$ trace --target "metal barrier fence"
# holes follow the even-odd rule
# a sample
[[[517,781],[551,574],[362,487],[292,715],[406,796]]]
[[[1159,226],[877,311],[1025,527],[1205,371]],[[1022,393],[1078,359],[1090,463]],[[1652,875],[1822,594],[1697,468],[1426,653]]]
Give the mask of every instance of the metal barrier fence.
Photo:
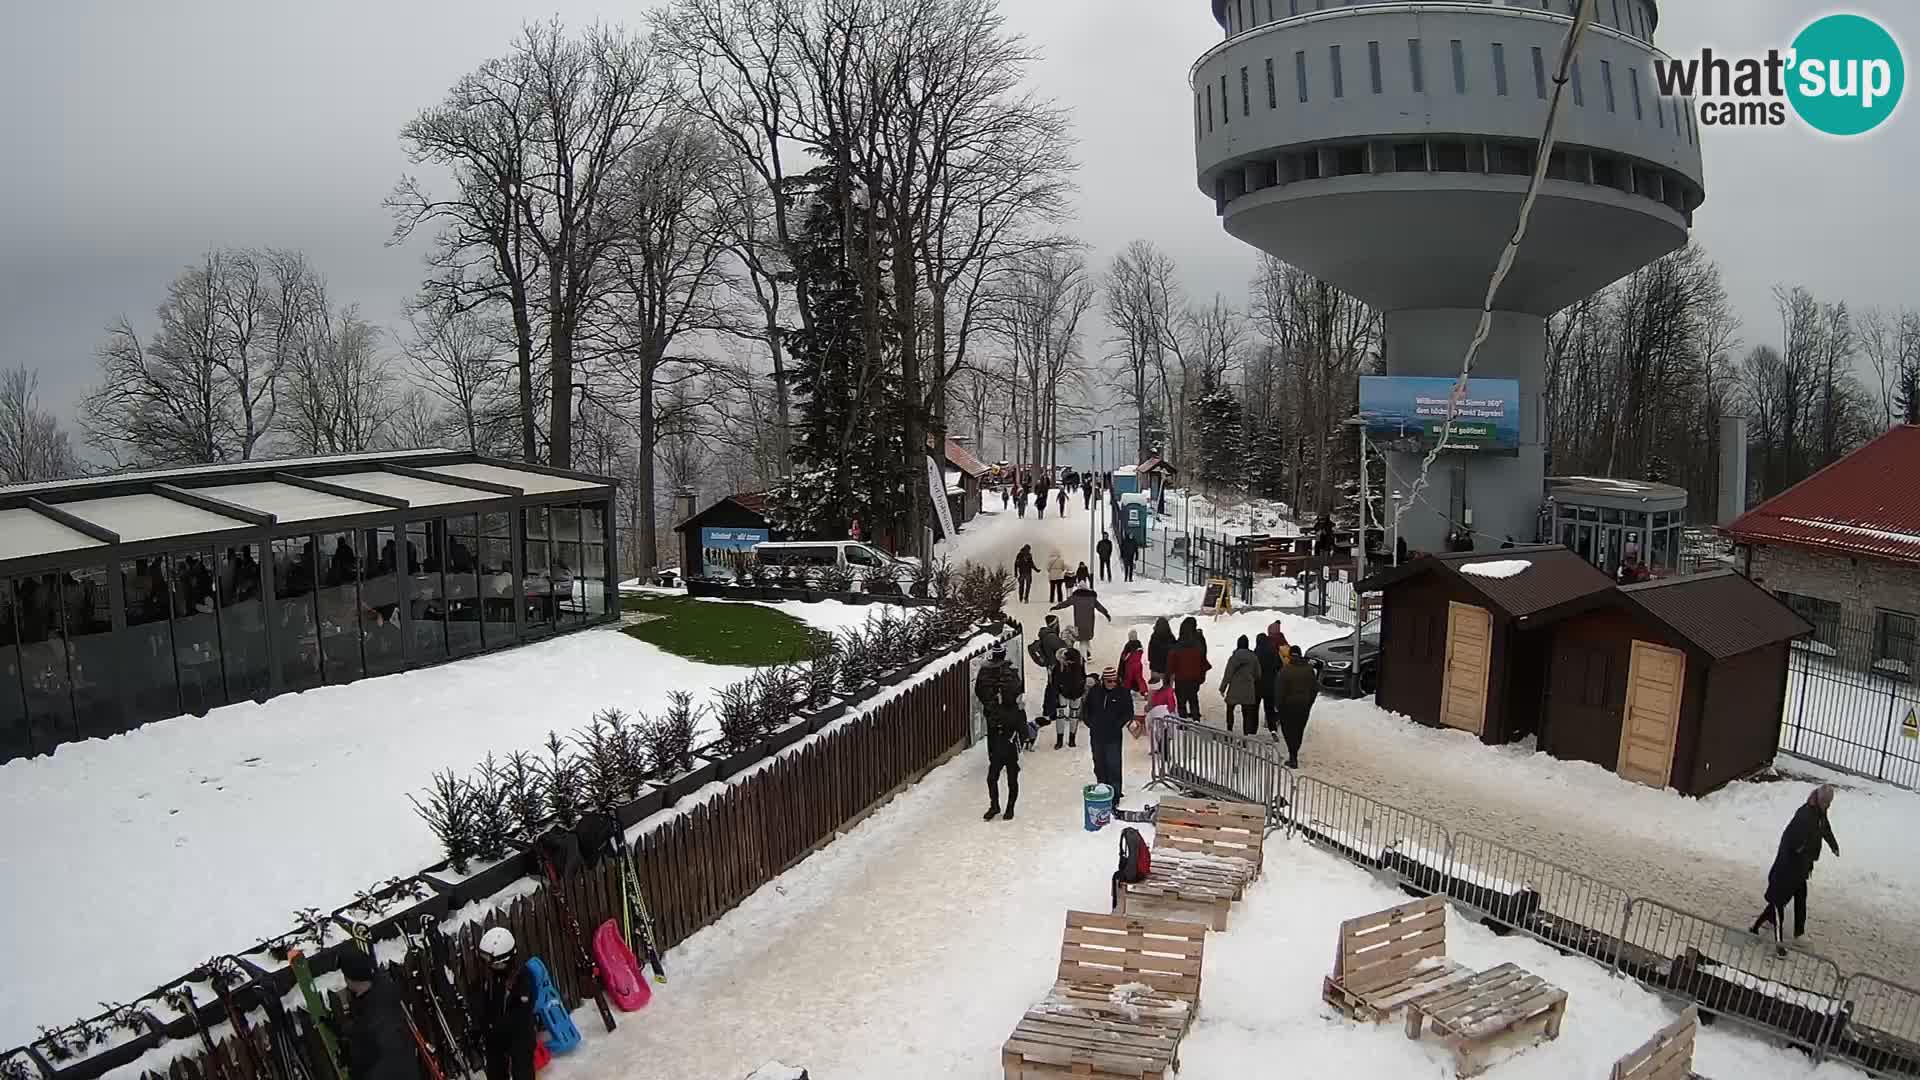
[[[1920,1078],[1920,991],[1864,973],[1845,977],[1833,961],[1643,897],[1539,856],[1465,832],[1452,834],[1436,821],[1345,788],[1283,769],[1270,740],[1250,739],[1191,722],[1174,721],[1153,769],[1153,782],[1212,797],[1257,802],[1267,807],[1269,827],[1338,853],[1387,881],[1416,892],[1440,893],[1484,921],[1528,935],[1560,950],[1585,956],[1665,996],[1696,1004],[1707,1014],[1799,1046],[1816,1059],[1835,1058],[1882,1076]]]

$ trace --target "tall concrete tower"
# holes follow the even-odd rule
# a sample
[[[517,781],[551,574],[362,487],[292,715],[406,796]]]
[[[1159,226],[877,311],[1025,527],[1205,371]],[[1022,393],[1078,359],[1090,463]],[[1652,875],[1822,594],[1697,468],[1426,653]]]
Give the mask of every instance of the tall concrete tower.
[[[1578,0],[1210,0],[1226,38],[1192,68],[1198,178],[1230,233],[1384,310],[1389,374],[1457,377],[1498,257],[1511,236],[1536,157],[1557,64]],[[1686,243],[1693,212],[1704,199],[1699,136],[1690,103],[1658,97],[1653,71],[1654,0],[1597,0],[1598,20],[1586,31],[1563,103],[1556,148],[1522,248],[1498,296],[1491,336],[1477,354],[1474,376],[1519,380],[1521,445],[1518,457],[1444,455],[1434,466],[1422,501],[1402,518],[1402,532],[1413,548],[1438,549],[1452,519],[1490,536],[1531,540],[1544,494],[1544,318]],[[1390,461],[1403,486],[1418,472],[1419,456],[1395,453]]]

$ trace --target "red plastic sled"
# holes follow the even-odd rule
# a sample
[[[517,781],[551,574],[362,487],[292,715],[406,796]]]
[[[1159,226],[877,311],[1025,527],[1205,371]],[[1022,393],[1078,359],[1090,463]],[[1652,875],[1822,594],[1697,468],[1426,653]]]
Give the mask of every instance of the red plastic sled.
[[[608,996],[620,1011],[633,1012],[647,1005],[651,997],[651,989],[615,919],[607,919],[593,934],[593,950],[606,979]]]
[[[534,1068],[536,1072],[545,1068],[552,1060],[552,1055],[544,1041],[536,1038],[534,1052]]]

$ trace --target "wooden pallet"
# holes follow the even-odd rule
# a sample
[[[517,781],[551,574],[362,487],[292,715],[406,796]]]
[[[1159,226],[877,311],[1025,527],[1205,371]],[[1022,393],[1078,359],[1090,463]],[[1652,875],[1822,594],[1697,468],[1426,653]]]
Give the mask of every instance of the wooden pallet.
[[[1262,872],[1267,808],[1251,803],[1164,796],[1158,800],[1154,829],[1154,855],[1157,862],[1163,852],[1188,852],[1230,860],[1244,860],[1252,870],[1241,883],[1242,887]]]
[[[1674,1022],[1663,1028],[1638,1048],[1617,1060],[1611,1070],[1609,1080],[1701,1080],[1691,1068],[1694,1045],[1699,1025],[1697,1009],[1690,1005]]]
[[[1407,1003],[1406,1037],[1417,1040],[1428,1025],[1447,1042],[1455,1058],[1457,1077],[1473,1077],[1486,1069],[1488,1053],[1497,1046],[1543,1034],[1548,1039],[1558,1038],[1568,999],[1567,992],[1508,962],[1482,972],[1438,991],[1423,994]]]
[[[1175,1055],[1180,1033],[1162,1025],[1132,1022],[1114,1017],[1093,1017],[1053,1012],[1038,1007],[1029,1011],[1002,1048],[1003,1080],[1047,1080],[1059,1077],[1077,1077],[1092,1080],[1163,1080],[1175,1066]]]
[[[1143,882],[1123,884],[1117,895],[1116,913],[1166,913],[1173,917],[1195,916],[1213,930],[1224,931],[1227,927],[1230,904],[1243,893],[1246,880],[1253,875],[1253,864],[1242,858],[1223,858],[1172,849],[1156,849],[1153,856],[1152,872]],[[1142,900],[1151,902],[1151,908],[1143,912],[1139,905]]]
[[[1177,1046],[1197,1013],[1207,929],[1192,923],[1071,911],[1067,912],[1056,983],[1047,996],[1029,1010],[1003,1048],[1003,1070],[1007,1080],[1064,1076],[1158,1080],[1177,1066]]]
[[[1342,922],[1332,973],[1323,980],[1323,999],[1347,1016],[1358,1021],[1377,1022],[1387,1019],[1395,1010],[1424,995],[1440,991],[1472,976],[1471,972],[1446,958],[1446,903],[1437,895]]]

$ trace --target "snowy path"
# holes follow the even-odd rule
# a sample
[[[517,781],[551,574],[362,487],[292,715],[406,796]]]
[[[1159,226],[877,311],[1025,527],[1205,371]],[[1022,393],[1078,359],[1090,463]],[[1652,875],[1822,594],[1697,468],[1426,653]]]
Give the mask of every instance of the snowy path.
[[[1465,831],[1557,862],[1650,899],[1742,928],[1755,916],[1780,832],[1813,785],[1794,781],[1736,784],[1702,800],[1635,785],[1590,764],[1562,761],[1515,746],[1490,749],[1465,734],[1416,726],[1364,702],[1324,698],[1315,710],[1302,755],[1303,773],[1424,815],[1455,831]],[[1912,986],[1920,969],[1920,925],[1900,916],[1920,887],[1920,857],[1911,841],[1912,822],[1920,819],[1920,793],[1836,777],[1843,790],[1832,811],[1844,858],[1823,858],[1810,888],[1809,949],[1835,961],[1843,974],[1861,970]],[[956,557],[1009,564],[1022,543],[1031,543],[1041,564],[1053,547],[1075,564],[1086,550],[1086,518],[1076,502],[1065,521],[994,517],[962,533]],[[1178,594],[1159,582],[1098,583],[1103,601],[1116,612],[1115,623],[1098,626],[1092,667],[1114,663],[1129,627],[1149,638],[1153,607]],[[1238,634],[1259,632],[1275,616],[1258,612],[1202,622],[1215,672],[1221,670]],[[1303,647],[1342,633],[1336,626],[1283,616],[1290,640]],[[1216,683],[1202,688],[1202,716],[1220,724],[1226,711]],[[1046,604],[1009,606],[1030,630],[1044,618]],[[1188,610],[1168,609],[1174,627]],[[1044,600],[1044,579],[1034,593]]]
[[[1065,910],[1104,910],[1118,829],[1090,835],[1079,828],[1078,788],[1089,770],[1084,744],[1078,752],[1041,750],[1027,757],[1017,820],[982,823],[984,750],[969,750],[669,954],[670,979],[643,1012],[623,1017],[618,1033],[604,1035],[590,1008],[575,1013],[587,1042],[542,1073],[551,1080],[738,1080],[772,1058],[806,1068],[816,1080],[987,1080],[1001,1076],[1000,1047],[1026,1007],[1045,993],[1056,971]],[[1287,1075],[1382,1080],[1451,1074],[1451,1062],[1440,1042],[1408,1042],[1398,1025],[1357,1025],[1338,1019],[1318,998],[1340,920],[1406,899],[1331,855],[1297,842],[1271,840],[1264,877],[1234,909],[1230,930],[1209,936],[1198,1020],[1182,1046],[1183,1076],[1223,1079],[1276,1075],[1274,1062],[1287,1062]],[[1517,1053],[1490,1073],[1505,1080],[1547,1080],[1598,1075],[1675,1014],[1660,998],[1580,957],[1566,957],[1520,936],[1499,938],[1455,915],[1449,919],[1449,952],[1471,966],[1513,961],[1569,990],[1573,1004],[1561,1039]],[[1708,1074],[1758,1080],[1858,1080],[1860,1072],[1830,1064],[1816,1069],[1800,1056],[1721,1028],[1702,1031],[1696,1065]],[[1130,740],[1127,773],[1135,784],[1145,763]]]

